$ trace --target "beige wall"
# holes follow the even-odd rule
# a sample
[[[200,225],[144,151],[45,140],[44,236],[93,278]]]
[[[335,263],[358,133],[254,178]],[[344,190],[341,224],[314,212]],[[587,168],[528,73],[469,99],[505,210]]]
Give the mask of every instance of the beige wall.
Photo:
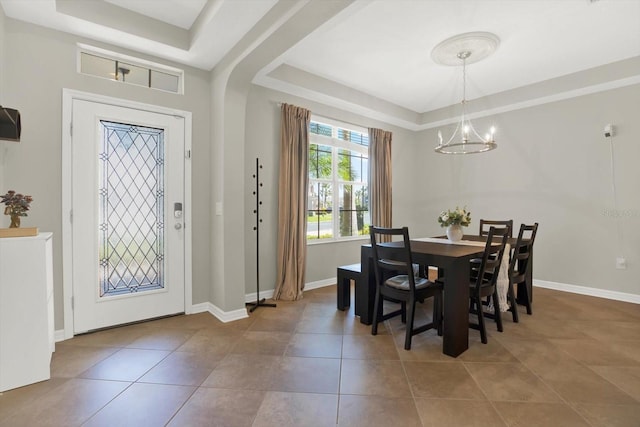
[[[479,218],[513,218],[516,224],[540,222],[535,255],[535,280],[590,287],[639,295],[637,275],[640,261],[640,230],[637,225],[640,214],[640,200],[638,196],[640,145],[634,140],[632,130],[639,110],[640,84],[501,114],[495,117],[475,121],[479,130],[492,121],[497,125],[499,148],[493,152],[468,156],[447,156],[434,153],[437,130],[411,132],[286,94],[255,86],[251,90],[247,106],[245,164],[248,178],[254,169],[255,158],[259,157],[263,166],[263,223],[260,236],[261,289],[273,289],[276,272],[277,195],[279,127],[279,102],[286,102],[308,108],[315,114],[345,121],[366,127],[374,126],[393,130],[393,222],[395,226],[409,225],[413,237],[443,234],[436,219],[441,210],[466,205],[472,212],[473,221],[468,230],[477,232]],[[359,261],[359,241],[308,246],[306,283],[335,277],[335,266]],[[245,259],[246,293],[255,292],[255,235],[245,232]],[[613,206],[610,146],[602,134],[606,123],[615,124],[614,151],[615,177],[618,205]],[[252,180],[247,179],[245,195],[245,228],[249,231],[253,224]],[[625,256],[629,267],[625,270],[614,269],[616,256]]]
[[[193,113],[192,169],[193,217],[193,303],[209,301],[210,274],[209,269],[209,210],[210,198],[209,161],[210,73],[149,57],[7,18],[4,30],[4,83],[3,102],[21,111],[23,130],[21,143],[9,145],[5,153],[4,166],[5,186],[33,195],[34,201],[26,225],[38,226],[40,230],[54,232],[54,269],[56,329],[63,329],[62,269],[61,158],[62,89],[67,88],[189,111]],[[86,43],[123,53],[185,69],[185,95],[171,94],[76,73],[76,42]]]
[[[421,167],[421,160],[413,155],[417,145],[417,135],[413,132],[314,102],[254,85],[251,89],[247,103],[245,145],[246,190],[244,193],[246,209],[244,215],[247,230],[251,230],[256,219],[252,212],[255,200],[252,194],[254,182],[251,177],[255,168],[255,159],[260,158],[263,168],[260,173],[264,187],[260,189],[263,203],[261,209],[263,221],[260,231],[260,282],[261,290],[274,289],[276,277],[276,254],[278,202],[278,176],[280,133],[280,110],[279,103],[286,102],[309,109],[316,115],[334,119],[364,127],[376,127],[393,131],[393,150],[392,154],[394,194],[394,222],[415,228],[422,219],[412,214],[411,208],[415,201],[414,191],[415,187],[407,178],[406,165],[410,164]],[[364,240],[308,245],[306,279],[307,283],[328,279],[336,276],[336,266],[360,261],[360,245],[368,240]],[[255,267],[256,251],[255,232],[245,232],[245,261],[246,293],[255,292]]]
[[[421,205],[416,213],[426,219],[423,229],[426,235],[439,231],[434,220],[440,210],[465,205],[471,210],[473,221],[469,228],[476,232],[479,218],[513,218],[516,224],[538,222],[540,226],[535,249],[535,279],[640,295],[638,272],[640,268],[640,199],[638,195],[640,147],[635,130],[640,110],[640,84],[501,114],[492,118],[498,129],[498,149],[488,153],[469,156],[445,156],[434,153],[431,149],[435,144],[436,130],[422,131],[419,136],[424,143],[415,154],[424,160],[429,172],[425,183]],[[603,135],[604,126],[609,123],[616,125],[617,133],[613,140],[617,207],[613,200],[610,144]],[[625,270],[616,270],[615,265],[616,256],[625,256],[629,267]],[[489,119],[475,121],[479,130],[488,125]]]

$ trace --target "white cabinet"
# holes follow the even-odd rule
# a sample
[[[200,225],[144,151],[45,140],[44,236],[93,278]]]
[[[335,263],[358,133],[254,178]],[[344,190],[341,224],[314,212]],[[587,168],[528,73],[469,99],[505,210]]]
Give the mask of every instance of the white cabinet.
[[[49,379],[51,355],[55,348],[54,333],[53,290],[52,233],[41,233],[34,237],[0,238],[0,392]]]

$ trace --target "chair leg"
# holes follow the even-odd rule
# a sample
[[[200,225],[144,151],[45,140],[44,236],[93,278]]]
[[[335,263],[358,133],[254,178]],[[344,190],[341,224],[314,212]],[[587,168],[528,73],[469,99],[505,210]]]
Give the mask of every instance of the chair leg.
[[[406,323],[406,303],[407,302],[403,301],[401,303],[401,321],[402,323]]]
[[[376,293],[374,305],[372,324],[372,335],[377,335],[378,325],[378,320],[382,310],[381,303],[382,305],[382,299],[380,290],[378,285],[376,287]]]
[[[404,350],[410,350],[411,346],[411,342],[413,333],[414,318],[415,312],[415,300],[411,299],[407,304],[408,305],[407,310],[407,317],[406,330]]]
[[[528,294],[528,290],[525,287],[526,301],[526,305],[527,313],[528,315],[532,315],[531,298],[532,297]],[[523,282],[523,286],[525,286],[524,283]]]
[[[515,293],[513,287],[513,285],[510,281],[508,289],[508,297],[510,305],[511,305],[510,310],[512,313],[513,323],[518,323],[519,322],[519,318],[516,299],[515,297]]]
[[[478,319],[478,323],[481,336],[481,341],[483,344],[487,344],[487,338],[486,329],[481,300],[479,298],[477,299],[474,298],[474,303],[476,303],[478,307],[477,313]]]
[[[501,309],[500,304],[498,298],[497,290],[496,288],[492,297],[494,305],[494,314],[495,320],[497,324],[497,328],[499,332],[503,332],[503,327],[501,315]]]

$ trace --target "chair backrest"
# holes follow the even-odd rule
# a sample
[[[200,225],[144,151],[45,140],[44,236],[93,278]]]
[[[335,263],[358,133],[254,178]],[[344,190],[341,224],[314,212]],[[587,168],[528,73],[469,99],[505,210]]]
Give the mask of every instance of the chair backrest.
[[[485,248],[477,276],[474,275],[476,280],[475,286],[478,291],[480,287],[491,286],[495,287],[506,244],[509,238],[510,227],[498,228],[491,226],[488,232]],[[499,238],[499,240],[494,240],[494,238]]]
[[[370,226],[370,236],[373,254],[375,275],[379,286],[388,278],[395,275],[404,274],[408,276],[411,292],[415,291],[415,280],[413,266],[408,227],[396,228],[387,228]],[[403,241],[397,241],[385,242],[384,240],[393,240],[394,236],[401,236]],[[382,236],[387,236],[386,239]]]
[[[509,232],[508,237],[511,238],[512,236],[513,224],[513,220],[490,220],[480,219],[479,233],[482,237],[488,235],[489,227],[493,226],[504,227],[509,227]]]
[[[509,267],[509,277],[512,283],[519,283],[523,282],[530,264],[529,261],[538,227],[538,222],[531,225],[521,224],[517,240],[514,246]]]

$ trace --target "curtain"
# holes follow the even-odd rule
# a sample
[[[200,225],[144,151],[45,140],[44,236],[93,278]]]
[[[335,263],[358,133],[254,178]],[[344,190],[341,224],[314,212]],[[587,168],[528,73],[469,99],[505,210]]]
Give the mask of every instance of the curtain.
[[[392,133],[381,129],[369,128],[369,179],[370,207],[371,221],[372,225],[383,227],[392,227],[392,186],[391,151]]]
[[[298,300],[302,298],[305,280],[308,177],[308,134],[310,119],[310,111],[302,108],[287,104],[283,104],[281,108],[281,140],[278,213],[277,280],[273,298],[277,300]]]

